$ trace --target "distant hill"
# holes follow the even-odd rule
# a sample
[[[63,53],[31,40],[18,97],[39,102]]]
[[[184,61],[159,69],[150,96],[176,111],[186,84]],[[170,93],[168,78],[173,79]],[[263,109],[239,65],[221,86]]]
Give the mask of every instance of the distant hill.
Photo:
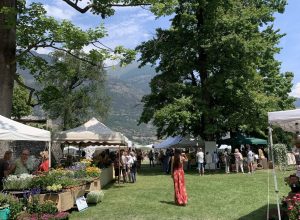
[[[300,108],[300,98],[297,98],[295,102],[296,103],[294,103],[296,108]]]
[[[142,112],[143,107],[141,100],[144,95],[150,93],[149,83],[155,74],[155,70],[150,66],[146,66],[142,68],[138,68],[138,63],[135,62],[125,67],[116,67],[112,68],[107,71],[107,81],[106,83],[107,93],[110,98],[110,103],[107,103],[110,107],[107,118],[102,122],[104,123],[113,130],[121,132],[130,139],[140,143],[147,144],[152,143],[156,140],[155,129],[152,125],[141,124],[143,125],[138,126],[138,120]],[[23,76],[27,84],[35,88],[39,87],[32,76],[28,71],[19,69],[19,73]],[[34,110],[34,115],[41,115],[42,111],[38,106]],[[49,57],[46,55],[40,55],[48,61],[49,61]]]
[[[142,112],[143,107],[141,100],[144,95],[150,93],[149,83],[155,74],[155,70],[150,66],[146,66],[142,68],[138,68],[138,63],[135,62],[123,68],[117,67],[117,68],[108,70],[107,91],[111,99],[111,110],[109,113],[108,117],[105,121],[106,125],[125,134],[129,139],[145,144],[152,143],[156,140],[155,133],[155,128],[151,125],[142,124],[137,127],[138,120]]]

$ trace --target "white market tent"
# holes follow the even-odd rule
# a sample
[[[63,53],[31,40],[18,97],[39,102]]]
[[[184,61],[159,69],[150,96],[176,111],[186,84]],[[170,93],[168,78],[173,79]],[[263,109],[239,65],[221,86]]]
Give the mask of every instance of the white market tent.
[[[223,144],[218,147],[218,145],[215,147],[221,150],[230,149],[230,151],[232,147],[230,146],[232,145],[227,145]]]
[[[50,142],[51,140],[51,135],[49,131],[29,126],[15,121],[0,115],[0,140],[15,140],[36,141],[45,141]]]
[[[60,132],[54,134],[52,140],[54,141],[68,143],[76,143],[82,145],[126,145],[127,143],[124,136],[119,132],[115,132],[113,131],[95,118],[92,119],[80,126],[72,129]]]
[[[270,150],[271,150],[272,153],[273,144],[272,134],[272,130],[271,126],[277,126],[282,128],[283,130],[291,132],[298,134],[300,130],[299,128],[300,118],[300,108],[295,110],[282,111],[270,112],[268,113],[269,133]],[[279,198],[278,193],[278,189],[276,175],[274,165],[273,167],[273,171],[275,186],[275,191],[277,198],[277,203],[278,215],[279,219],[281,219],[280,215]],[[272,155],[272,161],[274,161],[274,157],[273,152]]]
[[[153,144],[153,148],[160,149],[166,149],[170,147],[179,142],[182,138],[183,137],[179,136],[172,137],[171,136],[169,137],[163,141],[157,144]]]
[[[48,150],[49,154],[49,166],[51,166],[51,134],[49,131],[29,126],[15,121],[0,115],[0,140],[10,140],[14,141],[18,140],[23,141],[42,141],[49,142]]]
[[[203,146],[203,142],[202,140],[198,140],[187,136],[185,137],[180,136],[177,136],[173,137],[169,137],[165,140],[158,144],[154,144],[153,147],[157,149],[166,149],[171,147],[176,148],[183,148],[197,146],[198,144],[198,146],[202,144]]]

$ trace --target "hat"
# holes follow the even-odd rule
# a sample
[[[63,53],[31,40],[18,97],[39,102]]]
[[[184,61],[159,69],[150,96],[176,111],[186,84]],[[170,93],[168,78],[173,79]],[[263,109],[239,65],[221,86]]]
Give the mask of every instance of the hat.
[[[49,154],[48,151],[42,151],[41,153],[40,151],[40,156],[42,156],[44,158],[48,159],[49,158]]]

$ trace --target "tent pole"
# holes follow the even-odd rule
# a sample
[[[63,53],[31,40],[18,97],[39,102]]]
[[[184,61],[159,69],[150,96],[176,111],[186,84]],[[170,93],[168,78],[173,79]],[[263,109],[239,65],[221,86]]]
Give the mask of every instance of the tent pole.
[[[51,168],[51,141],[49,141],[48,146],[48,151],[49,157],[48,155],[49,159],[49,168]]]
[[[275,189],[276,198],[278,214],[278,219],[281,220],[280,210],[279,201],[279,194],[278,196],[279,192],[278,187],[276,174],[275,167],[274,155],[273,151],[273,147],[272,130],[271,125],[269,125],[269,142],[270,140],[269,145],[270,150],[269,152],[271,153],[273,166],[272,168],[273,168],[274,185]]]
[[[121,165],[120,167],[120,145],[118,146],[119,150],[118,148],[119,152],[118,156],[119,158],[118,157],[119,163],[118,162],[119,170],[118,173],[119,171],[118,180],[118,184],[120,184],[120,173],[121,175],[120,169]]]

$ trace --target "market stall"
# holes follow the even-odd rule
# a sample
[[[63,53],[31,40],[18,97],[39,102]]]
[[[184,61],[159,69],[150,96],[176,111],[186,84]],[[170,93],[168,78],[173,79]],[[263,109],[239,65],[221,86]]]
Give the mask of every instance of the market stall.
[[[29,126],[15,121],[0,115],[0,140],[11,141],[43,141],[49,143],[48,147],[49,157],[49,167],[51,164],[51,135],[49,131]],[[22,195],[27,192],[25,192],[23,187],[27,182],[24,177],[21,177],[17,183],[20,189],[12,189],[15,191],[9,191],[9,195],[1,194],[0,198],[4,196],[6,198],[1,200],[0,205],[2,208],[0,211],[1,219],[8,219],[22,212],[20,208],[20,202],[16,196],[17,195]],[[55,219],[54,214],[55,214],[53,210],[53,219]],[[11,179],[18,177],[11,177]],[[14,188],[16,186],[10,185]],[[11,211],[5,211],[9,209]]]
[[[128,146],[129,140],[125,136],[118,132],[113,131],[105,125],[97,120],[96,118],[92,118],[92,119],[80,126],[75,128],[57,133],[54,134],[52,140],[56,141],[61,143],[76,144],[81,148],[87,147],[92,145],[97,147],[97,149],[115,149],[119,150],[121,146]],[[101,171],[104,173],[110,173],[106,175],[102,175],[102,181],[101,186],[104,186],[103,182],[108,183],[113,180],[113,170],[112,166],[108,167]]]
[[[285,131],[291,132],[297,135],[299,135],[300,129],[299,125],[300,121],[300,109],[296,109],[294,110],[282,111],[270,112],[268,113],[269,133],[270,151],[272,154],[272,161],[274,161],[273,148],[272,127],[275,126],[280,127]],[[273,167],[273,171],[275,192],[277,200],[277,204],[278,216],[280,220],[281,218],[279,200],[277,180],[275,169],[274,165]],[[299,179],[298,177],[298,181],[299,183]]]
[[[49,131],[37,128],[20,123],[0,115],[0,140],[15,141],[42,141],[47,142],[49,143],[48,147],[49,157],[49,167],[51,164],[51,134]]]

